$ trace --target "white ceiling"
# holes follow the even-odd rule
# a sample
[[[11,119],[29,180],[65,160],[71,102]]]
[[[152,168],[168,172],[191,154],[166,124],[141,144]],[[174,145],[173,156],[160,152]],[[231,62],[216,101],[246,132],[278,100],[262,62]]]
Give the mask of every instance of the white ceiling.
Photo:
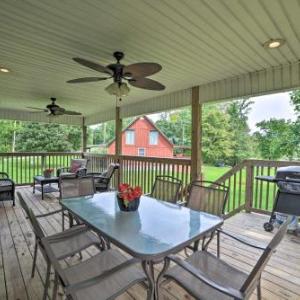
[[[72,61],[71,57],[82,57],[105,65],[113,62],[112,53],[117,50],[125,51],[124,64],[147,61],[160,63],[163,67],[162,71],[151,77],[167,86],[166,90],[162,92],[148,91],[132,87],[129,96],[122,101],[124,106],[182,89],[280,65],[294,62],[300,60],[300,2],[296,0],[144,0],[130,0],[42,1],[38,0],[20,1],[0,1],[0,64],[12,70],[9,74],[0,73],[0,109],[23,109],[27,106],[45,107],[50,96],[56,96],[59,103],[67,109],[81,111],[85,116],[114,109],[115,99],[103,90],[110,82],[106,82],[72,85],[66,83],[67,80],[81,77],[102,75]],[[287,43],[279,49],[273,50],[263,48],[262,44],[270,38],[283,38]]]

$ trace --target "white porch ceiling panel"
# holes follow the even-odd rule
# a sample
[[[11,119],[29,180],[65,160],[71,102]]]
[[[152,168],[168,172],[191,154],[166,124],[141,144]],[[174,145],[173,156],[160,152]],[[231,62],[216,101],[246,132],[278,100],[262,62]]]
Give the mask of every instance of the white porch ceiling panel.
[[[115,100],[103,90],[110,82],[104,82],[76,85],[66,84],[67,80],[80,77],[102,75],[72,61],[71,57],[81,57],[106,65],[112,62],[112,53],[117,50],[125,51],[124,64],[147,61],[159,62],[163,67],[163,71],[151,77],[166,85],[166,91],[156,92],[132,88],[129,96],[122,101],[122,116],[127,116],[170,109],[172,105],[186,104],[186,99],[169,100],[171,96],[178,97],[193,86],[199,85],[203,101],[233,98],[227,93],[232,87],[234,80],[278,68],[284,68],[288,65],[293,66],[300,58],[300,2],[295,0],[131,0],[41,1],[37,0],[19,1],[0,1],[0,64],[12,70],[9,74],[0,73],[0,109],[23,111],[29,120],[33,114],[26,114],[26,106],[44,107],[48,102],[49,97],[56,96],[59,104],[68,109],[82,112],[88,122],[97,123],[114,116]],[[263,48],[262,44],[270,38],[282,38],[286,40],[286,44],[280,48],[271,50]],[[284,89],[298,87],[300,83],[294,77],[292,85],[284,84]],[[224,85],[230,84],[226,88],[226,95],[219,90],[212,91],[212,87],[224,90]],[[269,88],[259,93],[271,93]],[[285,71],[283,81],[288,82]],[[273,90],[281,90],[280,86],[276,86]],[[248,93],[254,88],[249,88],[244,91]],[[236,94],[240,97],[245,96],[241,92]],[[259,80],[265,76],[258,76]]]

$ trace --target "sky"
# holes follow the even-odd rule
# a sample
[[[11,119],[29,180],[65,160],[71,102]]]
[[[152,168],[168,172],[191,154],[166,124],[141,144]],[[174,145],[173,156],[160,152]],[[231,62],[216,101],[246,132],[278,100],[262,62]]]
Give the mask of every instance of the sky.
[[[293,109],[290,103],[289,91],[284,93],[280,93],[263,96],[249,98],[254,102],[251,107],[251,110],[249,114],[248,124],[250,128],[251,132],[257,131],[255,124],[263,120],[268,120],[271,118],[281,118],[295,120],[296,118],[294,114]],[[155,122],[159,119],[160,114],[158,113],[149,115],[150,119]]]

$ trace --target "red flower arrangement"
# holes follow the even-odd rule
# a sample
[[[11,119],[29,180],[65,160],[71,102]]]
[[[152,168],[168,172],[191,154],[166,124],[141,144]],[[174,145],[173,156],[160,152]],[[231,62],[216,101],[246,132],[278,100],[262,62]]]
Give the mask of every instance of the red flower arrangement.
[[[46,169],[45,168],[44,172],[52,173],[54,169],[50,168]]]
[[[118,193],[118,197],[123,200],[125,206],[127,207],[129,204],[131,202],[137,199],[142,195],[142,191],[141,187],[137,186],[136,187],[132,187],[128,184],[127,183],[123,183],[119,185]]]

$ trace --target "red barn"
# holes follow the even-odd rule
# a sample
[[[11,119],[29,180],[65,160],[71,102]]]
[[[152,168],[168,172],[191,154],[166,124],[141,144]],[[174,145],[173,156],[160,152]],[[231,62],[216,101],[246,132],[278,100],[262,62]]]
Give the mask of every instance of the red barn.
[[[148,117],[144,116],[136,119],[122,132],[122,154],[125,155],[137,156],[168,157],[173,157],[173,145],[168,139],[155,125]],[[115,154],[115,141],[113,140],[108,146],[108,154]]]

